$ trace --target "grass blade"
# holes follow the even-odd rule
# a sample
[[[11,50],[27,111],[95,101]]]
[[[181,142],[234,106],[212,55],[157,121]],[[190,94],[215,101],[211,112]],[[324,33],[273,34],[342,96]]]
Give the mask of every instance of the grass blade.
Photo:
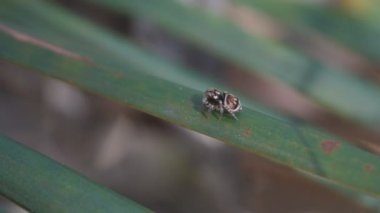
[[[356,12],[354,11],[345,10],[343,5],[339,8],[328,5],[323,6],[315,4],[310,4],[291,1],[255,0],[239,0],[244,4],[254,7],[263,11],[281,21],[298,29],[311,30],[320,32],[353,49],[370,58],[374,61],[380,61],[380,44],[377,42],[380,35],[380,28],[378,22],[379,18],[379,3],[375,1],[365,3],[363,0],[363,8],[357,7],[352,9],[361,10]]]
[[[86,178],[66,167],[0,134],[0,193],[4,195],[22,206],[26,209],[33,212],[152,212],[142,206],[90,181]]]
[[[261,38],[250,36],[244,32],[238,27],[224,19],[199,10],[188,8],[171,0],[163,0],[158,3],[152,0],[131,0],[127,1],[119,0],[95,0],[90,3],[96,3],[126,14],[147,19],[184,38],[222,57],[226,60],[244,67],[248,70],[258,72],[264,75],[272,76],[292,86],[333,111],[348,118],[356,120],[372,128],[380,129],[380,87],[375,84],[348,74],[342,70],[320,63],[301,53],[274,42]]]
[[[99,94],[178,125],[182,126],[241,147],[277,162],[307,173],[312,173],[326,180],[326,181],[376,196],[380,196],[380,186],[377,181],[380,177],[379,157],[357,148],[340,139],[302,124],[296,124],[283,121],[253,110],[248,107],[241,113],[238,122],[230,117],[224,117],[221,121],[213,117],[205,118],[200,111],[200,100],[201,90],[194,89],[140,72],[145,68],[135,69],[128,68],[116,70],[97,64],[93,60],[85,61],[64,56],[53,52],[49,49],[25,42],[20,41],[11,36],[0,32],[0,42],[2,46],[0,50],[0,59],[24,66],[49,76],[69,82],[91,92]]]

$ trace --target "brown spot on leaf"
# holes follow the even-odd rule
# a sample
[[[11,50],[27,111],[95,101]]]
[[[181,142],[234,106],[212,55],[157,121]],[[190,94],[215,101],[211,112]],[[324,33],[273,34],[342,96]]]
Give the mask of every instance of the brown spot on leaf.
[[[331,154],[335,151],[340,147],[340,143],[336,141],[330,140],[324,140],[326,141],[322,141],[320,145],[321,145],[322,150],[327,154]]]
[[[370,172],[372,172],[374,168],[373,169],[373,165],[369,164],[366,164],[364,168],[366,172],[372,173]]]
[[[249,128],[245,128],[243,132],[243,136],[248,138],[249,137],[252,135],[252,130]]]

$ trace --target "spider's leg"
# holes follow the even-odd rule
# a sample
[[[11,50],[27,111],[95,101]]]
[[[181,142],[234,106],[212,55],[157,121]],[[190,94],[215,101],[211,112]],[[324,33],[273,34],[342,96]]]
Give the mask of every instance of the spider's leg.
[[[230,113],[234,118],[235,120],[239,120],[238,119],[234,113]]]
[[[220,121],[223,116],[224,110],[222,101],[219,102],[219,107],[220,115],[219,119]]]
[[[209,106],[208,107],[204,105],[203,108],[204,109],[203,112],[205,112],[207,108],[207,113],[204,113],[207,119],[209,116],[210,113],[212,113],[210,112],[214,110],[213,107]]]
[[[234,119],[238,120],[238,119],[234,113],[232,111],[228,110],[229,113]]]
[[[203,97],[201,111],[204,117],[205,116],[207,119],[208,117],[208,115],[212,109],[211,110],[209,106],[208,108],[208,103],[206,102],[204,98]]]

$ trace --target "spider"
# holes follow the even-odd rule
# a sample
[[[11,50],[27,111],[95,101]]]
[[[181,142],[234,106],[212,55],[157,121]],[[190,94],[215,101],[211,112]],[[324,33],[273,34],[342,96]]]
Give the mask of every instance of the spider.
[[[231,116],[237,120],[239,120],[238,119],[234,113],[238,112],[242,110],[242,107],[239,98],[227,92],[223,92],[217,89],[213,88],[210,88],[205,91],[202,101],[203,106],[209,113],[212,111],[219,111],[221,115],[220,115],[219,119],[221,119],[223,115],[224,111],[227,111]]]

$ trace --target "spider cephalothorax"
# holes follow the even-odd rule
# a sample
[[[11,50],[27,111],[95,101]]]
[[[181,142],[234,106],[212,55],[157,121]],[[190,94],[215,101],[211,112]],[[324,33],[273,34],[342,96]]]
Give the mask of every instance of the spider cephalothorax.
[[[234,113],[238,112],[242,110],[242,107],[239,99],[235,96],[227,92],[223,92],[219,90],[214,88],[210,88],[205,91],[202,101],[203,105],[208,111],[208,112],[215,111],[219,111],[221,114],[220,119],[223,115],[224,111],[226,111],[230,114],[237,120],[237,118]]]

